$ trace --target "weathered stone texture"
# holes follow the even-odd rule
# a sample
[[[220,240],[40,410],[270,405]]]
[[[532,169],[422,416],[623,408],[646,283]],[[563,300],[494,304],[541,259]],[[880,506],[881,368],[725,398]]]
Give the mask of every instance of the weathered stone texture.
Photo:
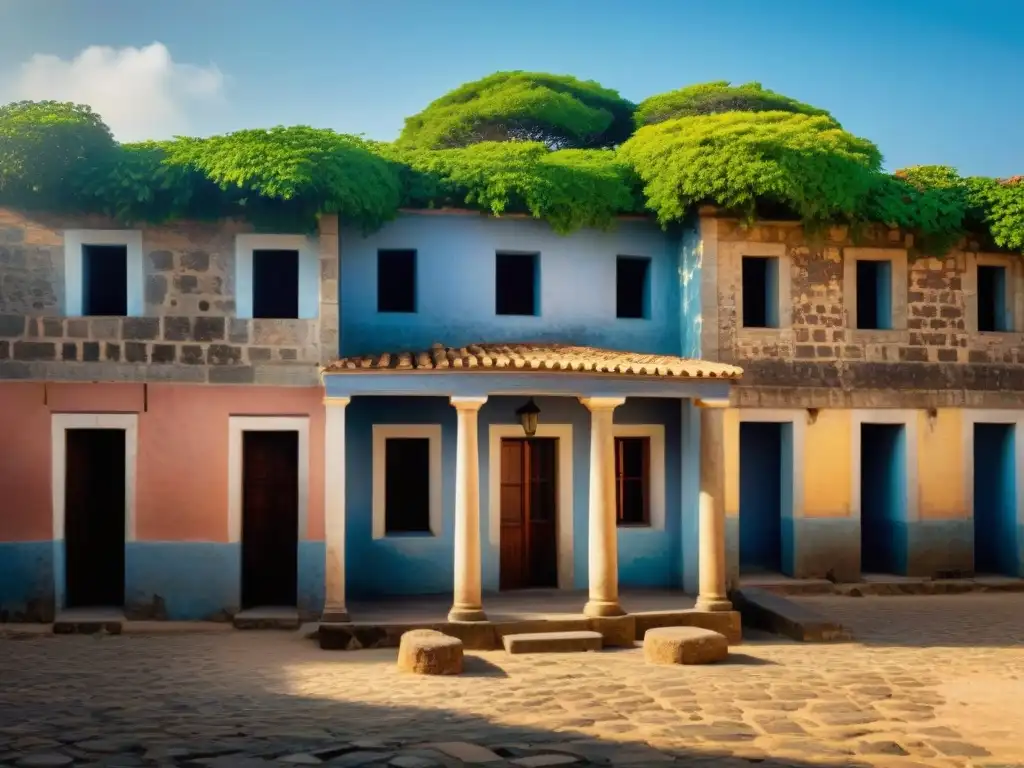
[[[321,262],[321,318],[306,320],[250,320],[233,317],[236,308],[234,281],[235,236],[248,227],[232,220],[216,223],[183,222],[142,228],[145,317],[62,317],[64,282],[64,228],[102,229],[119,228],[115,223],[95,217],[30,216],[0,208],[0,339],[5,340],[0,359],[13,361],[0,367],[0,379],[33,377],[39,374],[55,380],[262,382],[309,385],[318,381],[318,365],[337,357],[338,327],[337,290],[338,259],[337,224],[335,217],[324,217]],[[43,369],[24,365],[27,361],[60,363]],[[331,346],[321,350],[323,339]]]
[[[746,371],[734,398],[743,405],[827,407],[873,407],[902,404],[906,397],[917,396],[926,404],[965,405],[973,393],[988,392],[977,406],[983,407],[1012,391],[1015,404],[1024,399],[1024,333],[978,333],[972,318],[976,311],[973,273],[978,261],[1005,263],[1012,279],[1022,286],[1019,256],[980,253],[976,244],[968,242],[941,258],[914,253],[912,237],[881,225],[853,235],[844,226],[809,235],[796,223],[762,223],[748,228],[733,220],[717,220],[718,324],[705,332],[704,347],[719,349],[719,360],[739,364]],[[906,297],[896,294],[893,330],[868,330],[852,327],[853,289],[845,284],[851,273],[845,261],[862,249],[886,249],[893,254],[894,279],[903,274],[900,259],[906,267]],[[780,267],[789,286],[788,309],[784,302],[782,328],[744,328],[741,323],[743,255],[761,255],[773,249],[781,256]]]

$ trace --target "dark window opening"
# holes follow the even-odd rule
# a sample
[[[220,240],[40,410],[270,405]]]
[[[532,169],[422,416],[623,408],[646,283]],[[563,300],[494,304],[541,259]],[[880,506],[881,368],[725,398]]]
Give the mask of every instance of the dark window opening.
[[[650,260],[645,258],[619,256],[617,260],[617,318],[643,319],[649,317],[649,284]]]
[[[1011,330],[1007,309],[1006,290],[1007,286],[1006,275],[1006,268],[999,266],[977,266],[977,291],[978,331],[1005,332]]]
[[[538,254],[497,253],[496,258],[496,315],[537,315]]]
[[[650,439],[645,437],[620,437],[615,439],[615,456],[617,511],[617,521],[619,525],[650,525],[649,499],[650,453]]]
[[[254,250],[253,255],[253,272],[252,276],[253,296],[253,317],[277,319],[299,318],[299,253],[294,250]]]
[[[377,262],[377,311],[384,313],[416,313],[416,250],[379,250]]]
[[[429,465],[430,443],[429,438],[390,438],[385,441],[385,533],[430,533],[430,469]]]
[[[856,263],[856,303],[857,321],[856,325],[858,329],[886,330],[892,328],[892,299],[891,261],[859,260]]]
[[[83,314],[93,316],[127,316],[127,247],[122,245],[84,245],[83,250]]]
[[[778,297],[778,257],[752,257],[744,256],[742,260],[742,310],[743,326],[751,328],[774,328],[779,326]]]

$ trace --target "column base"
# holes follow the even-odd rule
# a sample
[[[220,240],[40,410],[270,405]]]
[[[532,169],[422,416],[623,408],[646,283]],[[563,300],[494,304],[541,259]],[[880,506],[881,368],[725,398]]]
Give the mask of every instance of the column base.
[[[324,610],[320,619],[320,624],[343,624],[352,622],[346,608],[332,608]]]
[[[481,607],[463,606],[454,606],[449,610],[448,619],[449,622],[484,622],[488,620],[486,614]]]
[[[583,609],[584,616],[595,618],[624,616],[626,613],[617,600],[614,601],[589,599]]]
[[[724,612],[733,610],[733,606],[730,600],[726,598],[708,597],[698,596],[693,610],[709,612]]]

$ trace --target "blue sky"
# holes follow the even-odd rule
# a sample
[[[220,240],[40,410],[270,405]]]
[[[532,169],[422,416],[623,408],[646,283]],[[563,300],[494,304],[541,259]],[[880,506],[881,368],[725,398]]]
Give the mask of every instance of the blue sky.
[[[688,84],[717,79],[761,82],[766,86],[830,110],[848,129],[879,144],[891,169],[919,163],[949,163],[967,174],[1006,175],[1024,173],[1024,0],[647,0],[519,0],[501,5],[476,0],[177,0],[0,0],[0,98],[71,98],[92,102],[122,138],[157,137],[178,131],[205,134],[247,127],[302,123],[386,139],[395,138],[405,118],[457,84],[506,68],[566,73],[598,81],[633,100]],[[123,59],[117,50],[75,61],[90,46],[141,48],[161,42],[168,54]]]

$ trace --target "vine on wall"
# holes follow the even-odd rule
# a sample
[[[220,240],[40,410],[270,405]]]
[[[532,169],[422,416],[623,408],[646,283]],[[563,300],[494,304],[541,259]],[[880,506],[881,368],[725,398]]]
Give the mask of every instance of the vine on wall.
[[[610,227],[621,214],[650,213],[665,225],[682,220],[694,206],[711,203],[751,219],[759,208],[782,210],[811,226],[880,222],[913,231],[924,249],[942,252],[967,233],[979,234],[1001,248],[1024,251],[1024,179],[965,178],[945,166],[919,166],[887,175],[877,146],[846,131],[828,112],[763,88],[760,84],[706,83],[654,96],[636,105],[594,82],[540,73],[502,72],[459,87],[408,119],[397,142],[383,143],[305,126],[240,131],[220,136],[128,144],[117,143],[102,119],[86,106],[56,102],[19,102],[0,107],[0,205],[56,212],[105,214],[125,222],[245,217],[259,226],[312,230],[320,213],[334,213],[369,232],[380,227],[404,207],[468,207],[495,214],[522,212],[546,221],[563,234],[582,227]]]

